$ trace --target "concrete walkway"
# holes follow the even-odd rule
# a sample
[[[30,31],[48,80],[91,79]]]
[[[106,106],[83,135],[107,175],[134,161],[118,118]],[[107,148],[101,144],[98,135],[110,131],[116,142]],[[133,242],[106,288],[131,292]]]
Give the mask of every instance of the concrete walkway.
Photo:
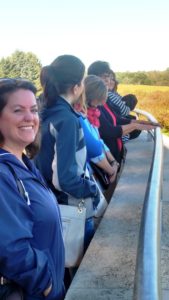
[[[66,300],[91,300],[95,299],[99,300],[103,299],[108,300],[128,300],[132,299],[133,291],[133,284],[138,237],[141,214],[149,171],[151,163],[153,147],[153,142],[147,138],[147,133],[142,133],[138,139],[132,141],[127,144],[128,153],[123,172],[112,199],[96,233],[76,274],[69,290],[66,296]],[[167,294],[169,287],[169,278],[163,286]],[[165,219],[165,227],[169,225],[169,214]],[[169,201],[166,206],[169,207]],[[166,174],[166,181],[168,175]],[[169,233],[167,235],[169,239]]]

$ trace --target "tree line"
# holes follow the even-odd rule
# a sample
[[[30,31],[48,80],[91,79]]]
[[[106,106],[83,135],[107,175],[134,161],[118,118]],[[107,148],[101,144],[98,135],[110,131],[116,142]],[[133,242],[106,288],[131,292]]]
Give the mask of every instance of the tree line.
[[[41,88],[39,80],[39,76],[42,65],[40,61],[36,55],[31,52],[26,53],[22,51],[16,50],[12,55],[7,57],[0,60],[0,77],[20,77],[28,79],[32,81],[40,92]],[[118,72],[116,73],[118,81],[121,83],[126,84],[148,85],[159,86],[169,86],[169,67],[164,71],[160,71],[138,72]]]
[[[118,72],[116,73],[118,81],[121,83],[126,84],[148,85],[157,86],[169,86],[169,68],[168,68],[164,71],[157,71],[139,72]]]

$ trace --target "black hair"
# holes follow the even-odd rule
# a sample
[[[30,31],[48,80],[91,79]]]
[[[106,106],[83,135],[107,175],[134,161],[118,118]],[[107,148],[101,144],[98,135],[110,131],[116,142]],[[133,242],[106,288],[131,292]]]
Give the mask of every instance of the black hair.
[[[124,96],[123,96],[121,100],[125,102],[126,104],[130,109],[131,110],[133,110],[137,104],[138,100],[136,96],[133,94],[128,94]]]
[[[111,69],[110,68],[109,63],[104,61],[96,61],[94,62],[89,66],[88,71],[88,75],[93,75],[100,76],[105,73],[111,74],[110,73]]]
[[[43,87],[45,100],[46,104],[47,107],[53,105],[56,101],[57,97],[61,94],[67,93],[67,92],[77,84],[80,85],[83,78],[84,77],[85,67],[81,60],[78,58],[72,55],[63,55],[58,57],[48,66],[43,67],[41,71],[40,77],[41,83]]]

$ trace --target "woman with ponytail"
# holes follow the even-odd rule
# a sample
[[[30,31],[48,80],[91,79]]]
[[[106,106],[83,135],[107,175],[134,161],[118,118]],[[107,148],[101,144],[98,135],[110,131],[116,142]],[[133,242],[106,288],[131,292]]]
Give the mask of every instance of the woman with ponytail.
[[[74,56],[70,55],[63,55],[56,58],[50,65],[43,68],[41,74],[41,83],[43,87],[44,101],[44,107],[41,114],[41,130],[42,138],[40,152],[36,159],[37,165],[51,188],[57,197],[59,203],[70,205],[77,205],[81,199],[86,199],[91,197],[92,201],[92,211],[87,216],[86,223],[85,246],[86,248],[92,237],[94,232],[94,224],[93,219],[94,209],[97,205],[99,201],[99,191],[96,185],[91,179],[87,169],[86,158],[86,146],[82,127],[79,121],[79,116],[73,108],[73,104],[75,103],[82,93],[84,88],[83,81],[85,67],[81,60]]]

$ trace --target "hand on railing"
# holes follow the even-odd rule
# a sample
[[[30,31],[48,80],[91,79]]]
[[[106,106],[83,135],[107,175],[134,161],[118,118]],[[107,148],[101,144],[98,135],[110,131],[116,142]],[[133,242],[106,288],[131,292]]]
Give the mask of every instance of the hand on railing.
[[[156,128],[159,127],[161,128],[162,127],[159,123],[150,121],[140,120],[132,120],[131,123],[135,123],[136,129],[141,130],[151,130]]]
[[[143,120],[132,120],[133,124],[135,121],[135,123],[149,125],[153,125],[153,126],[162,128],[162,125],[160,123],[156,122],[149,121]]]

